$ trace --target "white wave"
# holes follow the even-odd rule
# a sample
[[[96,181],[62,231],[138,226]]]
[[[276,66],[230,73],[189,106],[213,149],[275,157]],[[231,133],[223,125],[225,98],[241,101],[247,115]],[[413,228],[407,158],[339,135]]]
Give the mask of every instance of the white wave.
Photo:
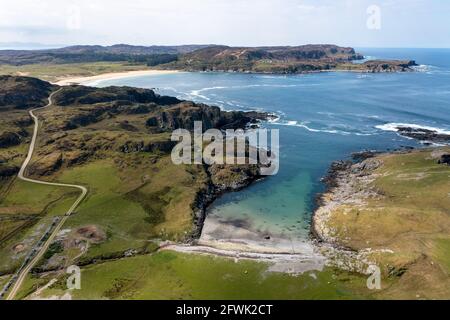
[[[196,95],[202,92],[210,91],[215,90],[236,89],[254,88],[263,87],[287,88],[292,87],[297,87],[310,86],[315,84],[288,84],[284,85],[278,84],[250,84],[252,85],[232,86],[220,86],[208,87],[195,90],[190,91],[195,94],[193,95]]]
[[[210,101],[211,99],[205,96],[200,94],[200,92],[203,90],[192,90],[190,93],[190,95],[195,97],[202,98],[202,99]]]
[[[274,123],[276,124],[280,121],[281,117],[279,115],[272,113],[274,114],[269,114],[271,117],[266,121],[270,123]]]
[[[307,122],[303,122],[299,123],[298,121],[292,120],[289,120],[285,121],[271,121],[274,123],[278,125],[286,126],[290,126],[302,128],[310,132],[319,133],[339,134],[344,135],[349,135],[352,133],[348,132],[339,130],[319,129],[312,128],[308,126],[307,127]]]
[[[428,73],[434,69],[434,67],[430,65],[425,65],[421,64],[423,65],[413,66],[412,65],[412,69],[416,71],[417,72],[423,72]]]
[[[400,131],[398,130],[404,128],[420,129],[433,131],[439,134],[450,135],[450,131],[448,130],[443,129],[429,126],[413,124],[403,123],[389,123],[385,124],[376,126],[376,128],[385,131],[396,132]]]

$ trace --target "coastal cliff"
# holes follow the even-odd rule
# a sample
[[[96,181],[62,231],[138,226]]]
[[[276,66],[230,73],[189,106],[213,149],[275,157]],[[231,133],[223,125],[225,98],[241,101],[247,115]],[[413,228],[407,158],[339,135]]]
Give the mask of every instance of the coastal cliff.
[[[413,71],[412,67],[416,65],[415,61],[380,60],[370,61],[358,64],[352,62],[364,59],[364,56],[358,53],[352,48],[329,45],[305,45],[293,47],[240,47],[212,46],[181,55],[173,62],[159,65],[158,68],[191,71],[240,72],[249,73],[297,74],[326,71],[352,71],[377,73],[382,72],[400,72]]]
[[[108,47],[96,46],[77,46],[47,50],[32,50],[28,51],[18,50],[0,50],[0,62],[4,64],[0,72],[13,75],[30,75],[44,79],[54,81],[69,77],[91,76],[105,73],[154,69],[161,70],[177,70],[199,72],[231,72],[273,74],[297,74],[318,72],[337,71],[369,72],[373,73],[386,72],[406,72],[413,71],[416,64],[413,60],[377,60],[358,63],[365,58],[361,53],[356,52],[353,48],[327,44],[310,44],[295,46],[235,47],[220,45],[210,45],[167,47],[117,45]],[[39,63],[43,67],[36,67]]]

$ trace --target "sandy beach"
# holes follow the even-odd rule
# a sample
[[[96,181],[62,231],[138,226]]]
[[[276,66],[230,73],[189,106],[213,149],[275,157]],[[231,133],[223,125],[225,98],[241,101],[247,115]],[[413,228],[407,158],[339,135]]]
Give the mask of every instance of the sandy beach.
[[[322,270],[326,263],[326,257],[322,255],[318,247],[308,240],[295,239],[278,235],[271,234],[270,239],[265,239],[263,234],[244,226],[238,226],[211,215],[206,218],[201,237],[192,245],[171,244],[164,247],[164,250],[172,250],[185,253],[203,254],[231,258],[237,260],[242,259],[255,260],[270,263],[269,271],[296,274],[300,274],[308,271],[317,270]]]
[[[136,71],[132,71],[112,73],[107,73],[93,76],[81,77],[68,77],[53,83],[60,86],[64,86],[77,84],[86,85],[92,85],[97,82],[101,81],[110,80],[120,79],[134,77],[148,75],[155,75],[170,74],[180,72],[175,70],[140,70]]]

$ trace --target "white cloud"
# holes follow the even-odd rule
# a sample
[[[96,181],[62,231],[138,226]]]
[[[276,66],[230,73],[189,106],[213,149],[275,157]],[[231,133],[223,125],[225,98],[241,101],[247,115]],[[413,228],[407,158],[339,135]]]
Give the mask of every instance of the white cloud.
[[[239,0],[75,0],[68,1],[52,0],[22,0],[8,1],[4,0],[0,12],[0,28],[1,42],[12,41],[51,43],[96,43],[107,44],[118,43],[155,44],[208,43],[221,43],[235,45],[254,45],[320,43],[335,43],[344,45],[405,46],[438,45],[443,36],[434,34],[449,31],[450,24],[445,14],[450,7],[450,3],[437,0]],[[378,4],[382,9],[383,28],[377,34],[366,29],[366,8],[372,4]],[[73,23],[73,5],[80,9],[79,25]],[[408,30],[415,34],[415,38],[407,34]]]

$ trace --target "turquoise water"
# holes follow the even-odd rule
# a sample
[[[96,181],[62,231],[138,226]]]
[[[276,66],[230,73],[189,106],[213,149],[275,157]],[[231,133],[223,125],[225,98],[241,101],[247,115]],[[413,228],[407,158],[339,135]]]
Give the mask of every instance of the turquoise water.
[[[415,141],[400,137],[394,132],[383,130],[390,123],[405,123],[432,127],[450,131],[450,49],[359,49],[367,56],[379,58],[412,58],[422,65],[417,73],[379,74],[330,73],[290,76],[211,73],[185,73],[139,77],[101,82],[95,85],[125,85],[157,89],[159,93],[219,106],[227,110],[263,110],[277,113],[281,117],[277,123],[265,124],[266,127],[280,129],[281,153],[279,174],[260,182],[241,192],[226,195],[217,201],[211,210],[211,214],[230,221],[236,218],[246,219],[254,230],[304,239],[308,235],[310,219],[315,197],[324,188],[320,180],[334,160],[349,158],[351,153],[366,149],[388,150],[406,146],[419,146]]]

